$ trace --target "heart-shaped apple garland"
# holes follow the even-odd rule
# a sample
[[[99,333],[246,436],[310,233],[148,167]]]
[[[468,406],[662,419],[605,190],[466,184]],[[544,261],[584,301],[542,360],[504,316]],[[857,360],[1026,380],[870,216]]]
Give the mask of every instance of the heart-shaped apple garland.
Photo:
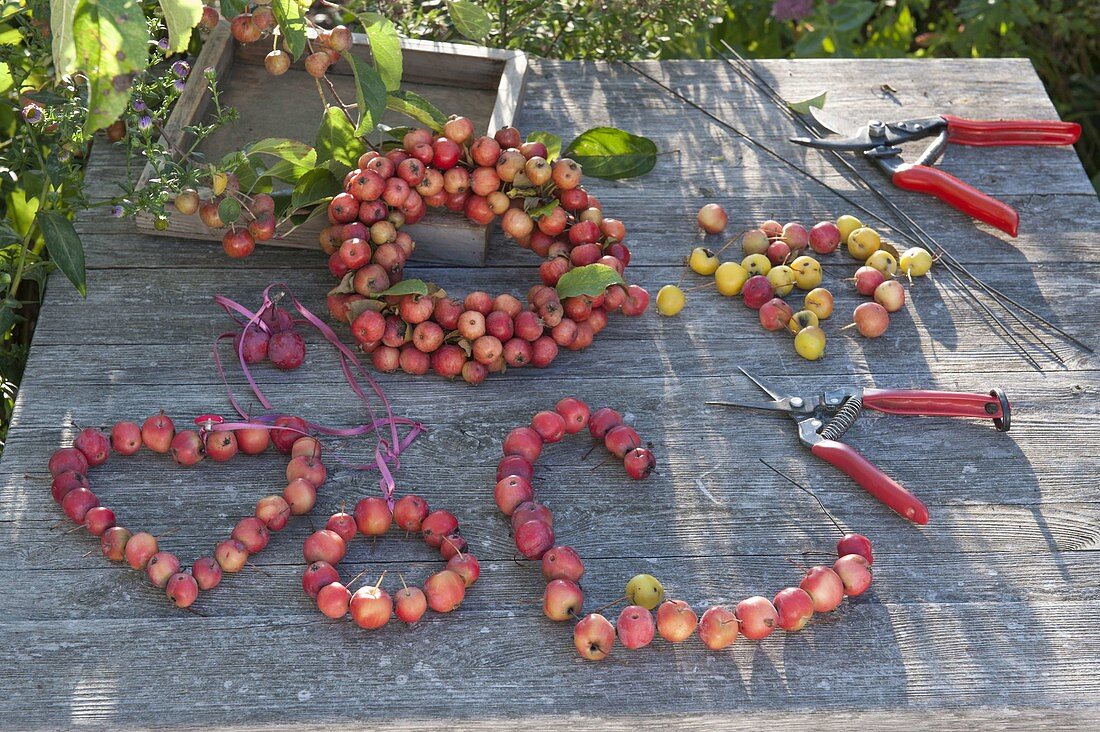
[[[297,417],[281,416],[272,423],[223,423],[220,418],[208,414],[195,420],[201,429],[176,431],[173,421],[162,412],[145,420],[141,427],[133,422],[118,422],[112,428],[110,441],[101,431],[87,427],[76,436],[71,447],[59,449],[51,456],[48,467],[53,479],[51,493],[69,518],[100,538],[103,555],[113,561],[125,561],[135,570],[144,571],[155,586],[165,589],[169,599],[181,609],[193,605],[200,591],[211,590],[220,583],[223,572],[234,573],[243,569],[250,557],[266,547],[271,533],[285,527],[291,515],[302,515],[311,511],[328,472],[320,458],[320,443],[306,433],[307,423]],[[257,502],[254,514],[238,521],[229,538],[217,544],[212,555],[196,559],[188,573],[175,554],[159,549],[157,538],[148,532],[133,532],[116,523],[117,517],[111,509],[101,505],[88,480],[89,468],[104,464],[113,452],[127,457],[136,454],[143,446],[156,453],[169,454],[179,466],[194,466],[206,456],[221,463],[239,454],[260,455],[272,444],[289,458],[286,468],[287,484],[280,494],[268,495]]]
[[[464,599],[466,591],[480,577],[480,567],[476,558],[467,551],[467,540],[460,534],[458,520],[451,512],[444,510],[430,511],[427,501],[417,495],[406,495],[394,504],[392,511],[386,501],[373,497],[364,498],[356,504],[353,515],[339,512],[329,518],[324,529],[314,532],[303,544],[303,553],[308,565],[303,576],[303,590],[316,601],[318,609],[329,618],[340,619],[350,613],[355,623],[369,631],[385,626],[394,612],[399,620],[410,624],[418,621],[429,607],[437,613],[447,613],[457,609]],[[395,593],[396,602],[381,586],[385,571],[375,585],[362,587],[353,594],[349,588],[359,577],[344,585],[336,568],[347,552],[347,544],[358,534],[376,539],[388,533],[394,524],[407,536],[421,537],[427,545],[438,550],[447,563],[445,569],[428,577],[422,588],[405,586]]]
[[[838,558],[832,567],[814,566],[807,571],[799,586],[782,589],[773,600],[760,596],[744,599],[732,610],[721,605],[708,608],[700,619],[687,601],[664,598],[664,588],[656,578],[642,573],[629,580],[624,598],[632,603],[622,610],[615,625],[598,611],[585,615],[574,626],[574,645],[583,659],[600,660],[608,656],[617,639],[625,648],[640,648],[651,643],[656,632],[669,642],[683,642],[696,632],[707,649],[718,650],[733,644],[739,633],[752,640],[764,639],[778,628],[788,631],[800,631],[814,614],[836,609],[845,596],[861,595],[871,584],[872,546],[867,538],[858,534],[846,534],[837,544]],[[547,583],[543,597],[543,613],[554,622],[579,618],[585,596],[579,584],[585,568],[577,552],[569,546],[555,545],[552,511],[536,501],[532,485],[533,467],[545,443],[554,443],[585,428],[616,457],[622,459],[628,474],[637,479],[647,478],[655,464],[652,453],[642,446],[636,430],[624,425],[621,413],[606,407],[591,413],[584,401],[569,397],[558,402],[554,410],[536,413],[529,426],[516,427],[503,441],[504,456],[498,466],[494,499],[500,511],[510,518],[516,547],[528,560],[540,560],[542,573]]]

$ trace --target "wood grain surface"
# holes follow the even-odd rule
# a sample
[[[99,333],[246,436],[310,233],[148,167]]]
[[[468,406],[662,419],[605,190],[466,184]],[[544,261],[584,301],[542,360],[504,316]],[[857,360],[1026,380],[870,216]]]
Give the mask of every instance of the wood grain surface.
[[[301,542],[329,513],[377,491],[376,478],[335,464],[312,519],[296,518],[247,569],[200,598],[192,613],[177,611],[142,575],[98,557],[97,541],[70,526],[49,497],[45,461],[82,426],[141,419],[164,407],[179,422],[199,413],[230,411],[209,352],[229,323],[211,299],[216,292],[255,305],[265,284],[282,280],[319,313],[331,281],[320,254],[263,247],[244,263],[226,260],[217,244],[145,236],[98,208],[78,220],[89,258],[88,298],[82,301],[59,274],[51,279],[0,470],[0,633],[0,719],[10,728],[447,729],[485,728],[717,729],[900,728],[1067,729],[1097,727],[1100,659],[1100,452],[1099,359],[1048,333],[1058,359],[1036,347],[1037,372],[941,269],[910,287],[910,300],[881,339],[865,340],[838,331],[858,299],[843,282],[855,266],[840,254],[823,259],[827,283],[838,296],[824,361],[799,360],[787,336],[761,330],[753,313],[707,289],[694,291],[679,318],[616,316],[589,350],[562,354],[548,370],[517,369],[475,388],[430,377],[379,376],[396,412],[425,422],[431,431],[403,456],[398,487],[456,513],[484,572],[459,612],[371,633],[321,616],[300,589]],[[872,590],[802,630],[712,654],[696,640],[614,653],[600,665],[577,658],[568,629],[542,617],[536,568],[513,560],[511,537],[490,496],[503,435],[567,394],[621,409],[656,450],[659,471],[637,484],[579,437],[548,448],[536,474],[538,494],[554,509],[558,541],[575,546],[587,562],[586,607],[614,600],[633,573],[650,572],[698,609],[798,584],[800,567],[826,560],[839,534],[811,499],[768,470],[761,458],[811,488],[841,524],[871,536],[877,554]],[[622,65],[531,60],[518,125],[568,138],[592,126],[610,124],[649,136],[664,154],[644,179],[588,183],[608,213],[624,220],[635,257],[627,274],[652,292],[682,277],[681,259],[696,241],[695,210],[716,200],[730,211],[730,235],[765,218],[812,222],[848,212],[839,199],[744,144]],[[893,189],[863,160],[855,163],[982,278],[1099,348],[1100,205],[1072,149],[952,147],[942,167],[1020,210],[1022,235],[1012,241],[932,200]],[[933,519],[926,528],[907,524],[801,448],[792,424],[781,416],[706,407],[707,399],[757,399],[737,365],[767,376],[781,388],[804,391],[847,384],[975,390],[1003,386],[1014,404],[1013,429],[1005,435],[985,422],[866,414],[845,438],[927,502]],[[829,90],[829,108],[854,118],[900,119],[947,112],[979,118],[1057,116],[1026,60],[760,62],[756,66],[791,100]],[[209,551],[260,496],[281,488],[282,460],[273,454],[182,470],[144,453],[92,470],[92,484],[128,528],[151,530],[184,559]],[[666,62],[642,67],[877,211],[879,206],[820,155],[785,142],[794,129],[720,62]],[[347,425],[364,419],[363,409],[341,379],[332,349],[311,333],[306,368],[286,375],[261,366],[256,377],[280,409]],[[458,294],[479,288],[522,294],[537,278],[537,260],[495,234],[486,268],[411,265],[409,270]],[[342,569],[421,580],[440,563],[424,545],[392,535],[375,544],[356,540]],[[105,142],[94,149],[86,182],[92,199],[112,195],[127,165]],[[370,445],[343,440],[334,451],[348,461],[365,456]],[[229,383],[243,397],[244,379],[231,369]]]

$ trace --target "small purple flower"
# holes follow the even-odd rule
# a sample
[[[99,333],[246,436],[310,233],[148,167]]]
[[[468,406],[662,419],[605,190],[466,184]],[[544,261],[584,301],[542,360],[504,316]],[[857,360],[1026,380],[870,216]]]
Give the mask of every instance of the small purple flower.
[[[776,20],[789,22],[799,20],[812,14],[813,10],[813,0],[775,0],[772,7],[771,14]]]
[[[169,40],[166,36],[157,41],[157,45],[159,50],[163,51],[167,51],[169,47]]]
[[[152,125],[152,121],[151,117],[147,114],[140,116],[138,124],[140,129],[145,130],[149,129]]]
[[[115,218],[119,218],[123,217],[124,213],[124,208],[120,205],[114,205],[111,209],[111,215]]]
[[[22,115],[25,121],[31,124],[37,124],[42,121],[44,116],[42,108],[36,104],[31,103],[22,108]]]
[[[203,72],[206,79],[212,81],[216,79],[217,74],[216,70],[212,67],[206,67]]]
[[[183,79],[177,79],[173,81],[173,85],[176,91],[181,92],[186,88],[186,81]]]
[[[178,60],[172,64],[171,69],[176,76],[180,78],[186,78],[190,71],[190,65],[185,60]]]
[[[142,112],[146,110],[147,106],[142,99],[135,98],[132,102],[132,107],[135,112]]]

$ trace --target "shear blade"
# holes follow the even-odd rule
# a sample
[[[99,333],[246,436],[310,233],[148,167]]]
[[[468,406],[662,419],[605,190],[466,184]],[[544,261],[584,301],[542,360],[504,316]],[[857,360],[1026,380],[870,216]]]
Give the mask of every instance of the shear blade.
[[[707,401],[706,405],[741,408],[746,409],[765,411],[781,412],[787,414],[791,413],[790,407],[784,402],[745,403],[737,402],[713,401]]]

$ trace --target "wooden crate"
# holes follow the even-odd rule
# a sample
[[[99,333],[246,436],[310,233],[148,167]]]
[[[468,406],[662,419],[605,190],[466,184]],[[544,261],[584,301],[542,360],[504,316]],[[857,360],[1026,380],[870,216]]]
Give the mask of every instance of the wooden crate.
[[[313,144],[321,117],[323,106],[314,81],[305,71],[301,59],[283,76],[273,77],[264,69],[263,60],[271,45],[266,43],[240,45],[232,38],[225,20],[213,31],[193,65],[193,72],[165,127],[165,135],[181,149],[190,144],[185,128],[206,117],[211,102],[202,71],[209,66],[217,70],[222,104],[237,109],[239,119],[208,136],[198,148],[212,161],[255,140],[270,137],[289,137]],[[476,129],[492,132],[511,123],[521,102],[527,66],[525,53],[456,44],[403,39],[403,88],[420,94],[446,113],[460,113],[472,118]],[[460,214],[434,209],[420,222],[406,228],[417,244],[415,260],[466,265],[484,264],[489,228],[472,223]],[[206,229],[197,215],[185,216],[173,211],[167,231],[156,231],[151,216],[142,213],[137,219],[137,228],[154,235],[219,241],[225,231]],[[327,222],[320,216],[284,238],[270,240],[261,244],[310,249],[318,248],[318,233]],[[354,79],[349,65],[341,60],[330,69],[329,76],[342,99],[355,99]],[[369,60],[369,45],[365,35],[355,33],[353,53]],[[402,115],[387,111],[382,121],[393,126],[414,124]],[[148,165],[140,179],[143,185],[153,174]],[[208,190],[199,192],[206,199],[211,194]]]

